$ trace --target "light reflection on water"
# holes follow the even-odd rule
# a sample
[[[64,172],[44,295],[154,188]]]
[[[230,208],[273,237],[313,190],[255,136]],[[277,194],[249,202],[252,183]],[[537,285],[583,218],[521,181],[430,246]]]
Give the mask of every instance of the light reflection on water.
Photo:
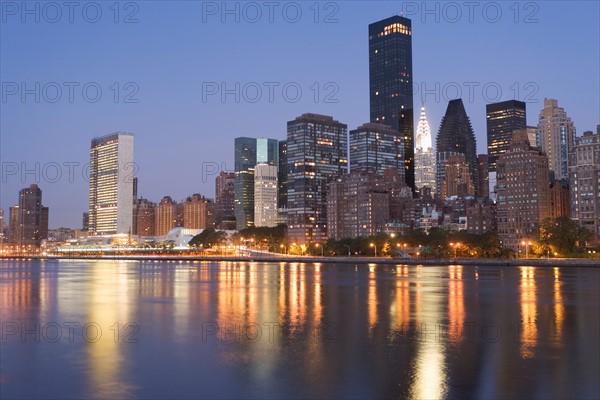
[[[99,398],[268,397],[439,398],[454,397],[529,398],[599,397],[599,269],[515,267],[409,266],[404,265],[225,262],[150,262],[76,261],[2,261],[0,268],[0,312],[2,327],[0,370],[3,398]]]

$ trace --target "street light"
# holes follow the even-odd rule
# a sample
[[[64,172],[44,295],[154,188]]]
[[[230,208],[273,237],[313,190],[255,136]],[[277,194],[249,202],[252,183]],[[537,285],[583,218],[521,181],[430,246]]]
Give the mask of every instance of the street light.
[[[321,247],[321,256],[323,257],[324,255],[324,247],[319,245],[321,244],[318,243],[315,243],[315,247],[317,248]]]
[[[350,245],[344,244],[344,246],[348,248],[348,257],[351,257],[351,249]]]
[[[450,246],[454,248],[454,259],[458,258],[457,257],[457,250],[460,245],[460,243],[459,242],[455,243],[451,242],[450,245]]]
[[[522,245],[526,247],[526,258],[528,258],[528,247],[533,244],[532,243],[531,241],[525,242],[526,241],[522,241],[521,244]]]
[[[370,243],[370,247],[374,247],[374,256],[377,257],[377,247],[375,243]]]

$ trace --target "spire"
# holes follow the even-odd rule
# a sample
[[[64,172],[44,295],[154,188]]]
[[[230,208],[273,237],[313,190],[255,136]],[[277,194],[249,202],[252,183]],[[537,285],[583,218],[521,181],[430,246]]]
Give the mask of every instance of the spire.
[[[425,108],[422,104],[419,120],[417,127],[417,132],[415,144],[415,148],[420,148],[424,150],[431,149],[432,147],[432,142],[430,130],[428,122],[426,116],[425,112]]]

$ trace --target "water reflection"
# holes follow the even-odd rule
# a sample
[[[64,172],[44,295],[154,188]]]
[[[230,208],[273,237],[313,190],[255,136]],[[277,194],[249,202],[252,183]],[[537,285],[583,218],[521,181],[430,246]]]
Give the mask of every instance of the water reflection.
[[[0,360],[3,397],[102,398],[194,397],[249,398],[347,397],[362,398],[432,398],[598,397],[598,335],[599,269],[521,268],[420,267],[400,265],[227,262],[223,263],[98,262],[1,263],[0,272],[0,313],[4,327]],[[80,334],[72,344],[64,338],[59,342],[22,340],[18,332],[6,338],[6,322],[45,323],[71,321],[90,324],[85,341]],[[131,321],[139,328],[138,343],[125,343],[124,325]],[[95,326],[102,328],[102,335],[97,338]]]
[[[417,307],[421,309],[421,302],[424,302],[424,311],[419,319],[417,348],[413,370],[413,380],[410,386],[410,394],[412,398],[421,399],[439,399],[445,397],[447,390],[445,359],[445,351],[442,337],[441,322],[443,318],[442,309],[444,298],[439,292],[432,290],[423,290],[417,300]]]
[[[520,291],[521,321],[520,335],[521,339],[520,353],[522,358],[533,358],[535,354],[535,349],[537,341],[538,332],[537,323],[537,299],[535,275],[535,267],[520,267],[521,273]]]

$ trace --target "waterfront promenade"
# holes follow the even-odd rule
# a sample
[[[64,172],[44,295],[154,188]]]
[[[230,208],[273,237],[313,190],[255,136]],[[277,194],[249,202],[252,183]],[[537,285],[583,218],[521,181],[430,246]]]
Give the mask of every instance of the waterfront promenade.
[[[44,256],[32,255],[1,257],[0,259],[32,259],[39,260],[50,259],[67,260],[74,259],[95,260],[127,260],[150,261],[224,261],[235,262],[239,261],[250,262],[296,262],[357,264],[402,265],[452,265],[475,266],[543,266],[554,267],[558,266],[587,267],[600,267],[600,259],[580,258],[521,258],[517,259],[483,258],[414,258],[410,259],[402,258],[355,256],[310,256],[288,255],[276,253],[258,253],[249,255],[186,255],[182,254],[164,255],[140,255],[116,254],[75,256],[59,255],[48,255]]]

